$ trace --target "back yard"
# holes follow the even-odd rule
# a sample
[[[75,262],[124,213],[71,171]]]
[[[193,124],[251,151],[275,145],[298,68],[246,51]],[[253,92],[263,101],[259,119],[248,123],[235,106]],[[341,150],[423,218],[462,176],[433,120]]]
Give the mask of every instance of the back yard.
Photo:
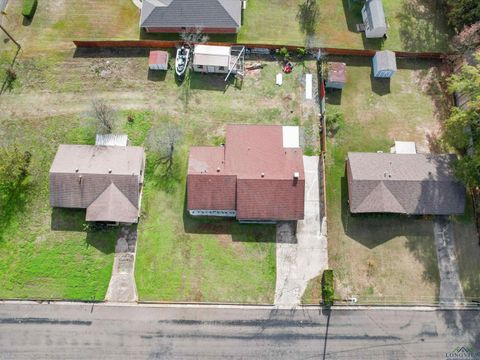
[[[361,21],[360,11],[361,3],[354,0],[317,0],[317,9],[316,13],[305,6],[307,0],[249,0],[243,16],[243,25],[238,36],[211,36],[211,41],[234,41],[252,43],[264,43],[321,46],[347,48],[384,48],[394,50],[423,51],[445,51],[451,32],[447,26],[443,11],[438,0],[383,0],[389,29],[387,40],[366,40],[362,34],[355,32],[355,24]],[[32,21],[25,21],[21,15],[21,1],[10,1],[3,24],[23,46],[25,53],[40,53],[68,49],[72,47],[71,41],[75,39],[121,39],[158,38],[175,39],[179,36],[142,34],[138,27],[140,10],[133,5],[132,0],[105,0],[100,3],[93,0],[80,1],[68,0],[61,0],[53,2],[41,2]],[[2,42],[0,49],[5,46]]]
[[[447,26],[445,17],[439,1],[433,0],[383,0],[384,8],[389,28],[387,40],[371,39],[366,40],[363,34],[355,32],[355,24],[361,23],[361,2],[353,0],[317,0],[317,16],[312,16],[312,9],[306,9],[303,16],[301,10],[308,1],[294,0],[250,0],[244,15],[244,24],[238,37],[238,42],[251,42],[302,45],[348,48],[368,48],[375,49],[384,48],[394,50],[421,51],[447,51],[447,42],[452,33]]]
[[[372,79],[370,60],[357,59],[353,60],[342,58],[348,65],[348,82],[343,91],[327,92],[327,112],[341,111],[345,117],[345,123],[329,142],[326,166],[327,179],[329,266],[335,270],[337,297],[343,298],[357,294],[360,302],[385,302],[390,303],[415,302],[430,303],[437,300],[439,288],[439,276],[433,236],[433,219],[388,215],[351,215],[348,208],[348,193],[345,172],[345,159],[348,151],[380,151],[389,152],[394,140],[416,141],[418,151],[441,151],[441,145],[437,140],[448,102],[442,95],[438,83],[440,71],[430,63],[421,61],[398,61],[399,70],[390,82]],[[470,203],[465,216],[454,218],[454,226],[460,274],[465,296],[471,299],[479,296],[478,264],[473,264],[472,260],[480,255],[480,250],[476,243]],[[314,301],[317,296],[313,282],[305,301]]]

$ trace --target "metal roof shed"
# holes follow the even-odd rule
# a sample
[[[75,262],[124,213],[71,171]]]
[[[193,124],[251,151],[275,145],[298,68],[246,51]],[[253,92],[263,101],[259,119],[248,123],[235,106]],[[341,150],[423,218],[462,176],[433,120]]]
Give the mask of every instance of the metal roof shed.
[[[361,11],[362,15],[363,22],[365,26],[365,36],[368,38],[383,38],[386,34],[387,28],[383,6],[382,1],[380,0],[367,0]]]
[[[197,45],[195,44],[194,50],[193,65],[194,71],[202,72],[217,73],[228,73],[230,69],[231,61],[231,48],[228,46]]]
[[[339,62],[328,62],[328,72],[326,81],[325,86],[329,88],[342,89],[346,82],[346,64]]]
[[[381,78],[390,78],[396,73],[397,69],[395,53],[393,51],[385,50],[383,51],[377,51],[373,59],[373,73],[374,77]]]
[[[149,58],[149,68],[152,70],[168,70],[168,67],[169,55],[167,51],[161,51],[158,50],[154,51],[150,51]]]

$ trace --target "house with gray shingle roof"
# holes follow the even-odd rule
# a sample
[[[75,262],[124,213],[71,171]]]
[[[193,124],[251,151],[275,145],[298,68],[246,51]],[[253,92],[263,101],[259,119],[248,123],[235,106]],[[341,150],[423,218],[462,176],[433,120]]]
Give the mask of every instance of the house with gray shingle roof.
[[[51,167],[49,175],[50,203],[52,207],[86,209],[86,220],[97,222],[138,223],[145,164],[145,153],[143,147],[123,146],[60,145]]]
[[[399,154],[377,153],[361,153],[349,152],[347,160],[347,171],[349,204],[351,213],[396,213],[414,215],[446,215],[463,214],[465,206],[465,188],[453,175],[452,164],[457,157],[452,154]]]
[[[169,33],[178,33],[186,29],[201,28],[204,33],[237,33],[241,25],[242,0],[143,0],[142,5],[140,21],[140,27],[148,32]]]

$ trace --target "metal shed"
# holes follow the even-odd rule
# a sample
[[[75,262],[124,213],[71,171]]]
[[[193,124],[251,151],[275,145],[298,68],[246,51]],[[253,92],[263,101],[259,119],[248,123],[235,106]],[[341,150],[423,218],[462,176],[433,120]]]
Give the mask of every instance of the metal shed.
[[[390,78],[396,73],[397,69],[395,53],[393,51],[385,50],[383,51],[377,51],[373,59],[373,71],[374,77],[385,78]]]
[[[168,67],[169,55],[167,51],[161,51],[158,50],[154,51],[150,51],[149,60],[149,68],[152,70],[168,70]]]
[[[193,63],[193,67],[194,71],[200,72],[217,73],[228,73],[230,69],[231,61],[231,48],[228,46],[217,46],[198,44],[200,45],[195,45],[194,52]]]
[[[387,28],[383,6],[382,1],[380,0],[367,0],[361,11],[362,15],[363,22],[365,27],[365,36],[368,38],[383,38],[386,34]]]
[[[326,80],[325,85],[328,88],[342,89],[346,82],[346,64],[341,62],[328,62],[327,67],[328,67],[328,71]]]

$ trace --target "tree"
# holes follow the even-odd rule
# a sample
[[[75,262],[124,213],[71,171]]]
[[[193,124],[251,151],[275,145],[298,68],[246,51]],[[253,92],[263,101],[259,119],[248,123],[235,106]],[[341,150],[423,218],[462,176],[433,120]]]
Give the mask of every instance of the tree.
[[[32,156],[30,152],[26,151],[20,151],[17,145],[0,146],[0,204],[3,204],[9,201],[11,196],[28,175],[28,172]]]
[[[188,28],[184,30],[180,33],[180,37],[181,39],[185,44],[186,45],[191,48],[196,44],[201,43],[206,43],[209,39],[208,35],[204,34],[203,32],[203,28],[201,27],[191,27],[193,28]]]
[[[118,117],[116,111],[111,107],[103,100],[99,99],[93,99],[91,105],[91,109],[90,116],[95,120],[96,124],[96,129],[98,134],[110,134],[114,132],[117,128],[118,122]]]
[[[149,140],[148,140],[150,151],[156,154],[158,162],[165,166],[165,175],[171,175],[174,163],[174,159],[177,146],[183,136],[182,130],[174,123],[164,123],[162,126],[154,128],[150,131]]]
[[[480,1],[476,0],[447,0],[448,10],[447,16],[449,22],[455,29],[459,30],[466,26],[470,25],[480,20]]]
[[[455,167],[456,174],[464,183],[468,188],[472,189],[480,187],[480,50],[476,55],[476,65],[463,65],[459,73],[452,75],[449,80],[449,89],[452,93],[457,92],[461,93],[469,98],[464,106],[454,108],[444,127],[444,140],[462,155]]]
[[[457,53],[462,55],[467,52],[472,51],[476,49],[480,46],[480,20],[475,23],[469,26],[465,26],[461,32],[457,35],[453,37],[451,44],[452,49]]]

